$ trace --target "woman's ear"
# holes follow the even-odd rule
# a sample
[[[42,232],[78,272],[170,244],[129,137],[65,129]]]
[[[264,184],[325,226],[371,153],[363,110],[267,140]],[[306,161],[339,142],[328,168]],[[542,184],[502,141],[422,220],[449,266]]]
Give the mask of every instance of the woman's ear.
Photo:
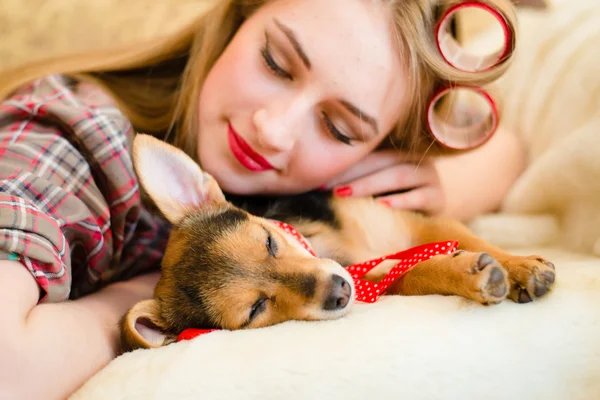
[[[218,202],[225,202],[225,198],[217,183],[212,176],[205,172],[188,156],[184,152],[177,148],[149,135],[137,134],[134,139],[133,146],[133,157],[135,170],[142,186],[159,209],[170,222],[175,224],[192,211],[210,203]]]
[[[160,311],[159,306],[156,300],[152,299],[139,302],[123,317],[120,324],[121,342],[121,348],[122,352],[132,351],[141,348],[147,349],[152,348],[157,348],[175,341],[175,336],[167,333],[166,327],[160,316]]]

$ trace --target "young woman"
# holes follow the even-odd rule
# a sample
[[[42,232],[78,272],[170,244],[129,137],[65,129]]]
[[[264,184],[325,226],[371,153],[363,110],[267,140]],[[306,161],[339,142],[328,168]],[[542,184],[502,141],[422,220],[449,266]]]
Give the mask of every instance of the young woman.
[[[0,173],[0,300],[4,306],[0,314],[0,398],[63,398],[118,354],[117,325],[122,314],[140,299],[151,298],[168,226],[144,207],[127,148],[135,131],[153,134],[182,148],[216,179],[225,191],[238,194],[297,193],[325,186],[335,188],[337,195],[376,195],[388,205],[465,218],[494,209],[520,171],[521,161],[505,164],[506,155],[521,151],[514,135],[499,131],[479,149],[453,156],[425,159],[426,151],[435,146],[424,122],[427,105],[441,81],[487,83],[498,77],[509,64],[475,74],[454,69],[440,57],[431,34],[442,12],[459,1],[409,0],[217,0],[194,23],[163,39],[103,53],[66,58],[24,67],[0,75]],[[513,16],[508,0],[485,0],[511,21]]]

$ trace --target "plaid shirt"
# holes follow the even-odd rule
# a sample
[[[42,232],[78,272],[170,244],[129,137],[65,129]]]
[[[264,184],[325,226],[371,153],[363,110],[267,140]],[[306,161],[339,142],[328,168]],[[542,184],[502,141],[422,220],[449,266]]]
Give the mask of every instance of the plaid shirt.
[[[169,226],[164,220],[152,215],[142,204],[129,150],[132,137],[132,127],[106,94],[90,84],[75,83],[61,76],[50,76],[26,86],[0,104],[0,259],[20,260],[31,273],[42,289],[40,302],[58,302],[83,296],[112,281],[128,278],[138,273],[158,268],[166,242]]]

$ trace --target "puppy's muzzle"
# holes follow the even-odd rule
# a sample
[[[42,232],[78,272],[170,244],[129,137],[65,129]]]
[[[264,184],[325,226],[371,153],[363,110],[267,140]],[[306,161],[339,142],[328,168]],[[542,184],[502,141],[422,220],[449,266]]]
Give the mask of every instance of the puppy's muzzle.
[[[345,308],[348,304],[350,299],[351,291],[351,286],[345,279],[338,275],[332,275],[329,292],[323,303],[323,309],[329,311],[340,310]]]

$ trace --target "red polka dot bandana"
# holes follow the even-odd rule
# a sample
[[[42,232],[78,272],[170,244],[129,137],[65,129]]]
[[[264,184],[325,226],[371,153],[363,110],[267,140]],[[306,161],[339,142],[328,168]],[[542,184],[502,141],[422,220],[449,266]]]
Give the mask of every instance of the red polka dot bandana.
[[[309,243],[304,236],[300,234],[297,230],[290,225],[286,223],[279,221],[274,220],[270,220],[273,224],[277,226],[283,231],[290,235],[298,241],[302,246],[305,249],[313,256],[316,257],[316,255]]]
[[[369,303],[374,303],[379,297],[392,283],[403,275],[412,267],[418,263],[427,260],[436,255],[445,254],[450,254],[456,251],[458,247],[458,241],[446,241],[426,244],[418,246],[399,252],[357,264],[347,266],[346,269],[351,275],[353,279],[355,287],[355,300],[360,302]],[[387,260],[395,260],[399,261],[384,277],[380,282],[372,282],[361,279],[370,271],[382,262]],[[290,225],[280,221],[270,221],[288,234],[295,238],[312,256],[317,256],[308,241],[294,228]],[[176,341],[188,340],[200,335],[211,332],[218,329],[199,329],[192,328],[184,330],[178,337]]]
[[[403,251],[360,263],[348,266],[346,268],[353,278],[356,290],[355,299],[362,302],[371,303],[375,302],[380,294],[384,292],[393,282],[404,274],[413,266],[418,263],[440,254],[450,254],[457,250],[458,242],[454,241],[431,243],[411,248]],[[387,260],[398,260],[400,262],[394,266],[382,280],[376,283],[360,279],[382,262]],[[316,257],[316,255],[310,246],[309,242],[294,228],[290,225],[283,222],[273,220],[272,222],[284,231],[293,237],[311,254]]]
[[[457,250],[458,242],[454,241],[431,243],[411,248],[410,249],[358,264],[351,265],[345,268],[351,275],[355,285],[355,299],[362,302],[371,303],[375,302],[380,294],[384,292],[392,283],[406,273],[411,267],[420,262],[427,260],[436,255],[443,254],[450,254]],[[382,280],[376,283],[360,279],[364,276],[371,270],[385,260],[400,260],[385,276]]]

